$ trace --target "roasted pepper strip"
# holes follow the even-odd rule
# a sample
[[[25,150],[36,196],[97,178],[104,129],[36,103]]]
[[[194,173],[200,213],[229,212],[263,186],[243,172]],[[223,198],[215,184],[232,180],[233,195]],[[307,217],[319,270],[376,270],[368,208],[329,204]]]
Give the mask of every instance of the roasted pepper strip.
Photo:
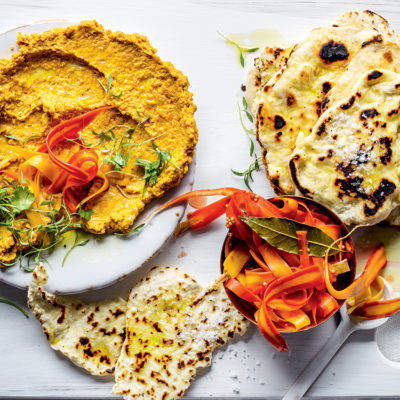
[[[346,288],[342,290],[336,290],[331,283],[329,273],[329,263],[325,259],[325,269],[324,274],[326,287],[330,294],[337,299],[346,299],[359,293],[372,284],[381,269],[385,267],[387,260],[384,246],[382,245],[373,251],[368,260],[365,268],[361,275],[351,284]]]

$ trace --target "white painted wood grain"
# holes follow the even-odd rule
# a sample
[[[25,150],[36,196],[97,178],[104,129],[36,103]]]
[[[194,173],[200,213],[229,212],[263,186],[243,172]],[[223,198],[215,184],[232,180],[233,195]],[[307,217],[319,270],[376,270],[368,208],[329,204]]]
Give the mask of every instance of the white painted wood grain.
[[[248,142],[240,127],[236,110],[236,103],[243,72],[235,60],[232,52],[216,35],[217,28],[226,33],[250,32],[254,29],[270,27],[279,29],[288,40],[299,40],[312,28],[328,21],[346,9],[371,9],[382,14],[400,32],[400,9],[398,1],[339,1],[193,0],[144,1],[120,0],[0,0],[0,31],[25,23],[46,18],[97,19],[108,28],[145,34],[159,51],[161,57],[170,60],[189,77],[198,107],[196,115],[200,136],[197,152],[196,188],[209,188],[232,185],[241,187],[242,183],[231,175],[230,168],[243,169],[248,163]],[[335,325],[333,320],[311,331],[287,336],[291,349],[290,354],[277,354],[264,340],[254,327],[244,338],[217,352],[212,366],[202,372],[187,394],[187,398],[240,398],[244,399],[279,398],[303,367],[329,337]],[[111,380],[91,377],[49,348],[37,322],[32,317],[28,320],[13,309],[0,304],[0,398],[20,397],[47,398],[110,398]],[[322,398],[400,396],[400,371],[387,363],[378,352],[372,333],[364,332],[357,334],[349,341],[309,392],[308,397],[315,399]],[[171,239],[160,255],[140,272],[154,265],[176,265],[182,267],[204,284],[218,275],[219,244],[226,233],[221,221],[207,229],[207,233],[189,233],[178,239]],[[92,297],[104,298],[117,293],[125,293],[137,278],[137,274],[106,290],[93,293]],[[25,304],[26,293],[0,284],[0,295],[21,304]],[[254,188],[261,194],[271,193],[262,174],[257,174]],[[178,258],[183,249],[187,253],[186,257]]]

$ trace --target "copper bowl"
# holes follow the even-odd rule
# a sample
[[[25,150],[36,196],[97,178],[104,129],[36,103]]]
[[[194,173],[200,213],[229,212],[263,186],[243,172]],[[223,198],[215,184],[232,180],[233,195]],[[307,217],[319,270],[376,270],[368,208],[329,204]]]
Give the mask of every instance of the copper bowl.
[[[349,232],[346,226],[336,214],[320,203],[310,199],[299,196],[288,196],[279,196],[267,199],[272,202],[279,205],[279,200],[283,198],[294,198],[302,201],[307,205],[314,206],[318,211],[320,213],[328,216],[333,222],[341,227],[342,236],[346,236]],[[351,254],[349,262],[350,271],[339,275],[336,282],[332,285],[338,290],[341,290],[351,284],[355,280],[356,266],[356,259],[354,245],[351,236],[347,240],[351,247]],[[225,287],[227,295],[232,303],[243,316],[250,321],[256,324],[256,321],[254,315],[257,309],[249,303],[243,300],[237,296],[231,291]],[[234,238],[229,232],[224,241],[221,252],[220,263],[220,269],[223,274],[223,265],[225,258],[225,247],[228,245],[234,245],[239,239]],[[338,309],[329,314],[315,325],[307,326],[299,330],[308,330],[321,324],[333,316],[338,311],[340,307]],[[339,306],[342,306],[345,300],[337,300]],[[291,332],[293,331],[279,330],[282,332]],[[229,240],[231,243],[227,244]]]

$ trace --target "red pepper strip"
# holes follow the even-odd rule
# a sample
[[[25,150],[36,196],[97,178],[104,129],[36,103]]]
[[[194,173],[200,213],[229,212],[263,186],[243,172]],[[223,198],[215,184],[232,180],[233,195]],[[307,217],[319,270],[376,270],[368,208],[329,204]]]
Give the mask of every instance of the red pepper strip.
[[[300,266],[303,267],[309,267],[310,265],[308,250],[307,231],[297,231],[296,233],[298,240],[298,244],[300,255]]]
[[[264,295],[264,300],[267,302],[273,298],[278,297],[282,293],[286,293],[295,292],[304,289],[310,289],[314,287],[323,283],[323,279],[317,266],[311,266],[311,267],[299,269],[289,275],[283,276],[278,278],[272,282],[268,285]]]
[[[88,112],[84,114],[68,120],[61,123],[54,127],[48,134],[46,139],[46,143],[41,146],[37,151],[40,152],[47,152],[49,148],[52,149],[56,145],[62,141],[66,139],[79,139],[78,131],[79,132],[86,127],[102,112],[109,109],[114,108],[111,106],[106,106]]]
[[[234,236],[238,238],[247,242],[251,240],[252,236],[252,231],[239,217],[245,215],[243,209],[247,208],[246,207],[246,192],[241,191],[233,194],[226,210],[226,215],[227,225]]]
[[[284,259],[267,243],[263,242],[258,248],[258,250],[269,268],[277,278],[278,277],[284,276],[292,273],[291,269]]]
[[[281,199],[284,204],[282,208],[280,208],[281,213],[287,218],[292,219],[295,217],[298,209],[298,202],[296,199],[290,198],[283,198]]]
[[[289,349],[287,344],[284,338],[279,332],[269,317],[268,313],[269,313],[268,309],[266,305],[265,301],[263,301],[258,313],[257,318],[257,322],[259,329],[262,334],[278,351],[283,352],[287,352]]]
[[[328,291],[331,295],[337,299],[346,299],[350,297],[354,296],[362,291],[367,287],[370,286],[375,279],[381,269],[385,267],[387,260],[384,246],[382,245],[373,251],[368,260],[365,268],[361,275],[346,288],[342,290],[336,290],[332,285],[329,276],[329,263],[325,259],[325,271],[324,275],[325,279],[325,284]]]
[[[190,214],[187,221],[189,222],[190,228],[194,230],[198,230],[203,228],[208,225],[216,219],[223,215],[226,211],[226,207],[230,200],[230,196],[228,196],[195,211]]]
[[[365,303],[361,306],[353,311],[351,315],[356,317],[368,319],[374,319],[383,318],[391,315],[400,311],[400,298],[393,299],[380,301],[374,301]]]
[[[162,210],[178,204],[191,198],[201,196],[232,196],[235,192],[240,192],[243,190],[229,187],[224,188],[200,190],[191,191],[179,196],[172,200],[159,207],[155,210],[146,218],[144,222],[148,220],[153,216]]]
[[[329,224],[317,224],[319,225],[314,225],[318,228],[333,239],[334,240],[336,241],[337,240],[341,237],[341,228],[339,225]]]
[[[246,301],[251,303],[254,302],[259,302],[261,301],[260,297],[255,295],[251,292],[236,279],[234,278],[230,278],[224,283],[225,287],[232,291],[234,294]]]
[[[324,318],[328,315],[335,311],[340,307],[335,298],[333,297],[328,293],[324,291],[320,291],[317,295],[318,296],[317,305],[317,316]]]
[[[98,158],[97,154],[92,150],[86,149],[82,149],[82,150],[74,154],[69,161],[69,164],[75,166],[85,173],[83,178],[72,175],[68,176],[68,177],[62,191],[66,206],[73,212],[76,212],[80,201],[78,197],[74,192],[73,187],[81,187],[87,184],[92,181],[95,177],[97,173],[98,167]]]
[[[113,107],[110,106],[100,108],[66,121],[53,128],[47,136],[45,145],[41,146],[38,150],[43,152],[48,151],[50,158],[58,167],[80,179],[87,179],[85,171],[70,163],[64,161],[54,154],[52,150],[57,144],[66,139],[78,139],[79,135],[78,133],[92,122],[98,114]]]

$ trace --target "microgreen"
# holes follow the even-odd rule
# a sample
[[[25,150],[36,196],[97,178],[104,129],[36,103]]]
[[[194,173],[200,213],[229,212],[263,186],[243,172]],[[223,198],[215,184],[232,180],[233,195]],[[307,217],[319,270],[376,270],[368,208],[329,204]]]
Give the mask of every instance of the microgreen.
[[[239,44],[231,38],[224,35],[221,32],[217,31],[217,32],[225,41],[227,43],[231,44],[237,48],[239,52],[239,60],[242,67],[246,66],[245,65],[245,60],[243,52],[244,53],[250,53],[258,50],[260,48],[256,47],[252,47],[244,46]]]
[[[98,81],[105,92],[110,95],[117,98],[121,97],[123,93],[123,92],[122,88],[121,91],[117,94],[113,94],[115,93],[111,92],[112,84],[112,78],[111,74],[108,74],[107,78],[107,82],[105,86],[98,78]]]
[[[81,241],[78,241],[79,237],[79,235],[77,231],[75,230],[74,232],[75,236],[74,241],[71,247],[67,252],[64,257],[62,263],[62,267],[64,267],[66,261],[71,252],[77,247],[81,247],[84,246],[89,243],[90,239],[85,239]]]
[[[234,171],[236,170],[231,169],[232,173],[236,175],[237,176],[243,177],[243,180],[245,184],[250,191],[252,191],[249,181],[253,182],[252,172],[257,171],[261,168],[260,167],[261,158],[255,155],[255,157],[254,161],[250,164],[248,168],[242,172]]]
[[[151,115],[147,115],[143,120],[139,112],[138,113],[139,120],[138,124],[134,127],[123,125],[118,125],[104,132],[109,132],[113,141],[113,150],[112,155],[104,159],[104,161],[112,165],[115,172],[121,172],[128,164],[131,155],[133,151],[132,149],[128,151],[127,149],[130,147],[139,146],[132,143],[131,142],[133,135],[139,127],[149,120],[150,116]],[[117,139],[112,129],[121,128],[121,127],[126,129],[120,140],[117,147]]]
[[[80,208],[78,211],[79,216],[83,219],[88,220],[90,220],[94,212],[93,210],[89,209],[87,210]]]
[[[135,165],[142,166],[144,169],[144,174],[143,179],[145,180],[145,184],[143,189],[142,196],[144,196],[146,192],[148,185],[154,185],[157,181],[158,177],[165,168],[167,163],[170,163],[179,169],[171,160],[171,155],[169,151],[165,150],[160,150],[153,141],[152,145],[157,157],[155,161],[150,161],[138,158],[135,163]]]

